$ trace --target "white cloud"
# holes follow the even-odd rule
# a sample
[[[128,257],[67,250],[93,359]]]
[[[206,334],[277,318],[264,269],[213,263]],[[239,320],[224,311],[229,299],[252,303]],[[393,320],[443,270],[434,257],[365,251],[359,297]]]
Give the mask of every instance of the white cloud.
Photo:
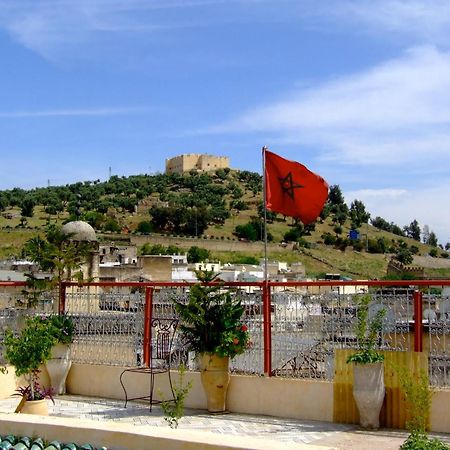
[[[98,34],[103,40],[106,35],[119,35],[121,39],[126,35],[147,34],[186,27],[213,26],[218,23],[260,24],[278,22],[295,23],[304,30],[313,28],[322,32],[342,34],[375,34],[386,39],[394,39],[398,34],[416,38],[416,42],[425,42],[429,44],[450,44],[450,5],[447,0],[331,0],[324,2],[309,0],[134,0],[0,0],[0,27],[5,29],[16,40],[26,47],[48,58],[61,57],[69,47],[80,45],[95,42]]]
[[[386,39],[392,39],[392,34],[405,35],[409,37],[415,37],[430,43],[450,43],[450,3],[446,0],[343,0],[334,3],[332,8],[322,8],[321,13],[325,16],[330,16],[340,22],[359,26],[361,31],[382,36]]]
[[[259,106],[225,123],[210,128],[205,131],[215,133],[242,132],[270,132],[289,143],[306,144],[328,149],[322,154],[322,158],[354,163],[387,165],[411,163],[415,164],[424,156],[444,159],[448,161],[450,140],[450,54],[431,47],[422,47],[410,50],[400,58],[386,62],[361,73],[337,79],[321,85],[292,92],[285,98],[273,104]]]
[[[195,16],[187,17],[182,13],[190,9],[213,7],[231,3],[235,4],[252,2],[235,0],[122,0],[0,0],[0,27],[5,29],[12,37],[24,46],[51,60],[55,55],[61,57],[64,50],[73,46],[99,42],[96,35],[101,34],[102,39],[107,35],[118,35],[121,40],[127,35],[134,35],[142,33],[152,33],[163,30],[172,30],[178,28],[193,27],[199,24]],[[171,14],[166,17],[160,13],[165,10],[180,10],[180,15]]]
[[[137,114],[148,112],[152,110],[151,108],[143,107],[104,107],[102,108],[69,109],[67,109],[24,111],[0,111],[0,118],[33,118],[48,117],[93,116],[110,116],[114,115]]]
[[[415,187],[408,189],[363,189],[354,191],[344,192],[345,198],[350,202],[356,199],[361,200],[365,205],[367,210],[371,212],[373,218],[379,216],[402,227],[409,224],[415,219],[418,221],[420,226],[429,225],[431,231],[434,231],[437,236],[440,243],[444,245],[450,241],[450,208],[447,207],[450,188],[450,181],[446,180],[443,182],[439,182],[432,186],[424,187],[419,189]]]

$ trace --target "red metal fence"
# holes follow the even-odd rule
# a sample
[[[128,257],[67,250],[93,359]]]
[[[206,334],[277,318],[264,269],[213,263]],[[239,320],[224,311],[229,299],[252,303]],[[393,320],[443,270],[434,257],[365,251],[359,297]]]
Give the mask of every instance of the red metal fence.
[[[215,283],[242,297],[245,313],[254,345],[245,357],[237,358],[235,370],[250,373],[259,373],[268,376],[291,376],[330,379],[333,375],[333,353],[336,348],[350,348],[355,346],[356,296],[368,292],[373,298],[373,308],[385,307],[388,311],[381,344],[385,349],[424,351],[429,352],[431,377],[435,384],[450,386],[450,348],[447,343],[450,336],[450,280],[363,281],[322,281],[230,283]],[[79,356],[84,361],[97,362],[99,358],[94,349],[96,345],[104,345],[109,338],[111,346],[129,345],[136,349],[130,365],[135,357],[140,364],[148,362],[151,336],[148,324],[152,315],[175,315],[171,302],[172,297],[186,298],[190,283],[160,282],[84,283],[62,282],[57,301],[54,294],[44,296],[37,309],[46,312],[54,310],[66,312],[76,318],[79,330],[78,345],[91,356]],[[25,283],[0,282],[0,298],[5,318],[0,328],[7,326],[12,311],[20,302]],[[101,361],[105,363],[125,363],[121,361]]]

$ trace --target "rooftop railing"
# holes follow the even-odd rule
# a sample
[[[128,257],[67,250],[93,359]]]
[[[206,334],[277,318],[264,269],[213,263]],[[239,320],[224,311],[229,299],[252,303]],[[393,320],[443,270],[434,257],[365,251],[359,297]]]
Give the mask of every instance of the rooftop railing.
[[[379,308],[387,310],[379,340],[380,347],[385,350],[428,352],[430,383],[437,386],[450,387],[450,280],[410,280],[406,281],[347,281],[220,283],[221,289],[228,289],[242,300],[244,307],[243,320],[248,327],[251,338],[251,347],[231,361],[233,372],[271,376],[333,380],[335,349],[355,348],[357,344],[356,331],[357,299],[360,294],[370,294],[372,301],[368,315],[374,315]],[[128,366],[144,364],[148,361],[151,341],[148,324],[151,317],[176,317],[173,300],[186,301],[190,283],[62,283],[60,292],[43,292],[32,309],[26,308],[28,296],[23,292],[25,283],[0,283],[0,343],[6,328],[19,329],[25,315],[64,311],[74,319],[76,332],[72,350],[74,362]],[[191,370],[196,369],[195,356],[189,353],[178,334],[172,356],[174,365],[183,363]]]

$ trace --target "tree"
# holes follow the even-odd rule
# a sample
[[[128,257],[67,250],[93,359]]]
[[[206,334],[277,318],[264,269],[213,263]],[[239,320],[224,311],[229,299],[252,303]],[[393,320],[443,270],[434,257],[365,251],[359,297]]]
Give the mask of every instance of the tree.
[[[241,200],[232,200],[230,203],[230,209],[234,209],[238,211],[241,211],[249,209],[249,207],[247,203],[245,201]]]
[[[33,217],[34,212],[34,208],[36,204],[33,198],[29,196],[25,197],[20,206],[21,208],[21,215],[24,217]]]
[[[411,252],[408,248],[399,248],[393,258],[402,263],[406,265],[411,264],[413,261],[413,256]]]
[[[331,205],[340,205],[345,203],[344,201],[344,197],[340,188],[339,185],[331,185],[329,189],[328,200]]]
[[[97,229],[97,230],[101,228],[102,225],[105,221],[105,217],[103,214],[96,211],[87,211],[87,212],[83,214],[83,220],[90,224],[93,228]]]
[[[166,249],[163,245],[159,244],[155,244],[153,245],[149,243],[145,243],[140,249],[139,253],[142,255],[166,255]]]
[[[75,242],[70,240],[71,236],[63,233],[61,227],[54,224],[49,224],[45,231],[45,237],[37,236],[26,241],[22,249],[22,255],[37,263],[42,271],[48,271],[53,273],[53,277],[49,282],[48,280],[36,279],[32,274],[28,279],[27,283],[31,290],[27,291],[31,298],[30,303],[36,301],[42,292],[57,288],[58,292],[56,298],[59,298],[60,281],[65,280],[83,280],[83,274],[81,268],[87,257],[91,249],[91,244],[88,242]]]
[[[150,221],[142,221],[138,223],[136,230],[139,233],[148,234],[152,232],[153,231],[153,227]]]
[[[363,223],[367,223],[370,217],[370,213],[367,212],[365,206],[363,202],[355,199],[351,204],[349,214],[350,212],[350,216],[352,223],[352,228],[355,229],[360,227]]]
[[[302,223],[301,222],[294,227],[293,227],[284,234],[283,239],[284,241],[291,242],[295,242],[297,241],[303,236],[304,232],[304,228]]]
[[[427,241],[424,243],[433,247],[437,247],[438,243],[437,237],[435,233],[432,231],[431,231],[428,236]]]
[[[121,230],[120,226],[114,218],[108,218],[105,223],[103,227],[103,230],[115,233],[119,233]]]
[[[332,207],[332,212],[334,213],[333,222],[338,223],[341,225],[345,225],[344,224],[347,219],[348,215],[348,208],[346,204],[340,204]]]
[[[7,196],[0,192],[0,211],[4,211],[8,205],[8,201]]]
[[[413,220],[410,224],[409,226],[404,226],[404,231],[407,237],[411,238],[420,242],[420,239],[421,231],[418,223],[417,220]]]
[[[245,239],[251,241],[256,241],[258,237],[258,231],[255,229],[254,225],[250,222],[246,223],[248,224],[239,225],[235,227],[235,234],[238,238],[243,239]]]
[[[391,232],[399,236],[404,236],[404,233],[402,229],[397,225],[392,222],[390,223],[388,222],[384,219],[378,216],[376,218],[371,220],[371,224],[376,228]]]
[[[205,261],[210,258],[210,252],[206,249],[195,246],[193,246],[188,249],[187,255],[187,259],[189,263],[196,263]]]

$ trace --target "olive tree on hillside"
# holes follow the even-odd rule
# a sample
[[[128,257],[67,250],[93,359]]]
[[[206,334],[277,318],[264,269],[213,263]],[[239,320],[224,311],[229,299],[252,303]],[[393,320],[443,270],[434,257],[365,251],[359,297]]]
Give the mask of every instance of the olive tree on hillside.
[[[408,237],[420,242],[421,230],[417,220],[413,220],[410,224],[410,225],[404,227],[404,231],[407,237]]]
[[[352,221],[352,225],[351,225],[353,229],[360,228],[363,223],[367,223],[370,217],[370,213],[367,212],[365,206],[363,202],[355,199],[351,204],[349,212],[351,221]]]

